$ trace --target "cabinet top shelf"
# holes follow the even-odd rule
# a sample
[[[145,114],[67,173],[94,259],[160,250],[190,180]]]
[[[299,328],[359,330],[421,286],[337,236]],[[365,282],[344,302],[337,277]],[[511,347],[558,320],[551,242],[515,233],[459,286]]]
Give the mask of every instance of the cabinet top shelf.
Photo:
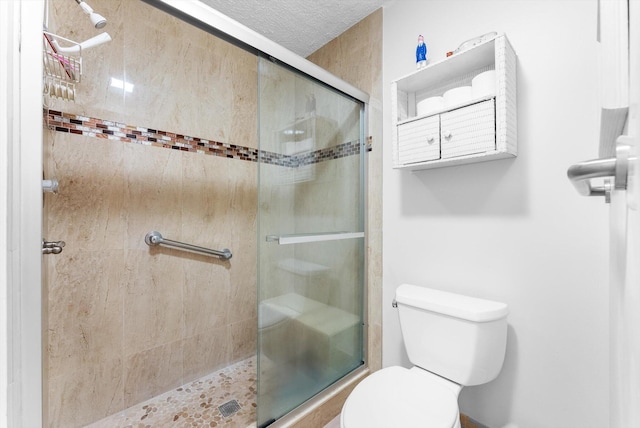
[[[467,71],[495,64],[495,41],[497,38],[504,37],[504,35],[499,35],[467,50],[433,63],[422,69],[413,72],[395,81],[398,90],[406,92],[414,92],[426,86],[437,85]]]

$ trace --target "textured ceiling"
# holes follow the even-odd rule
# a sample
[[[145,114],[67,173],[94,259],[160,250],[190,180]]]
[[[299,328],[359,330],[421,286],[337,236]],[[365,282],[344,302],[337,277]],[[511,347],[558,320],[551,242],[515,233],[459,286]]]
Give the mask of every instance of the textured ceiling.
[[[213,8],[301,56],[306,57],[380,7],[389,0],[199,0]]]

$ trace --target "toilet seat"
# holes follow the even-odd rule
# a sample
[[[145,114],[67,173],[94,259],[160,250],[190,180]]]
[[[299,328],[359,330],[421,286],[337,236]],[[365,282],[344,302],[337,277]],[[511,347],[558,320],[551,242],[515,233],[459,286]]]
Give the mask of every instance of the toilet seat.
[[[458,404],[456,395],[441,383],[433,381],[429,373],[420,369],[412,370],[396,366],[383,369],[374,373],[366,378],[356,386],[345,402],[341,415],[341,428],[425,428],[451,428],[458,426],[459,416]]]

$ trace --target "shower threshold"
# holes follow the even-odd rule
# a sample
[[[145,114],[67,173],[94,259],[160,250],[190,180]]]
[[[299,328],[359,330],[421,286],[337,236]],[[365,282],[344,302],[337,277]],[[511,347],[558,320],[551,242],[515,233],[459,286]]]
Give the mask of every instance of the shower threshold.
[[[183,427],[235,427],[240,428],[255,427],[256,415],[256,357],[251,357],[143,402],[87,426],[89,428],[142,428]]]

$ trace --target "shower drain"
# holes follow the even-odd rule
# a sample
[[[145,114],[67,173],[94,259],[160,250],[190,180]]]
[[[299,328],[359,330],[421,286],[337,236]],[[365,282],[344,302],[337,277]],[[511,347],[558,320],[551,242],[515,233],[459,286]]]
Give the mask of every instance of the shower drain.
[[[241,408],[238,402],[235,399],[230,401],[219,406],[218,408],[222,415],[226,418],[231,416],[240,410]]]

